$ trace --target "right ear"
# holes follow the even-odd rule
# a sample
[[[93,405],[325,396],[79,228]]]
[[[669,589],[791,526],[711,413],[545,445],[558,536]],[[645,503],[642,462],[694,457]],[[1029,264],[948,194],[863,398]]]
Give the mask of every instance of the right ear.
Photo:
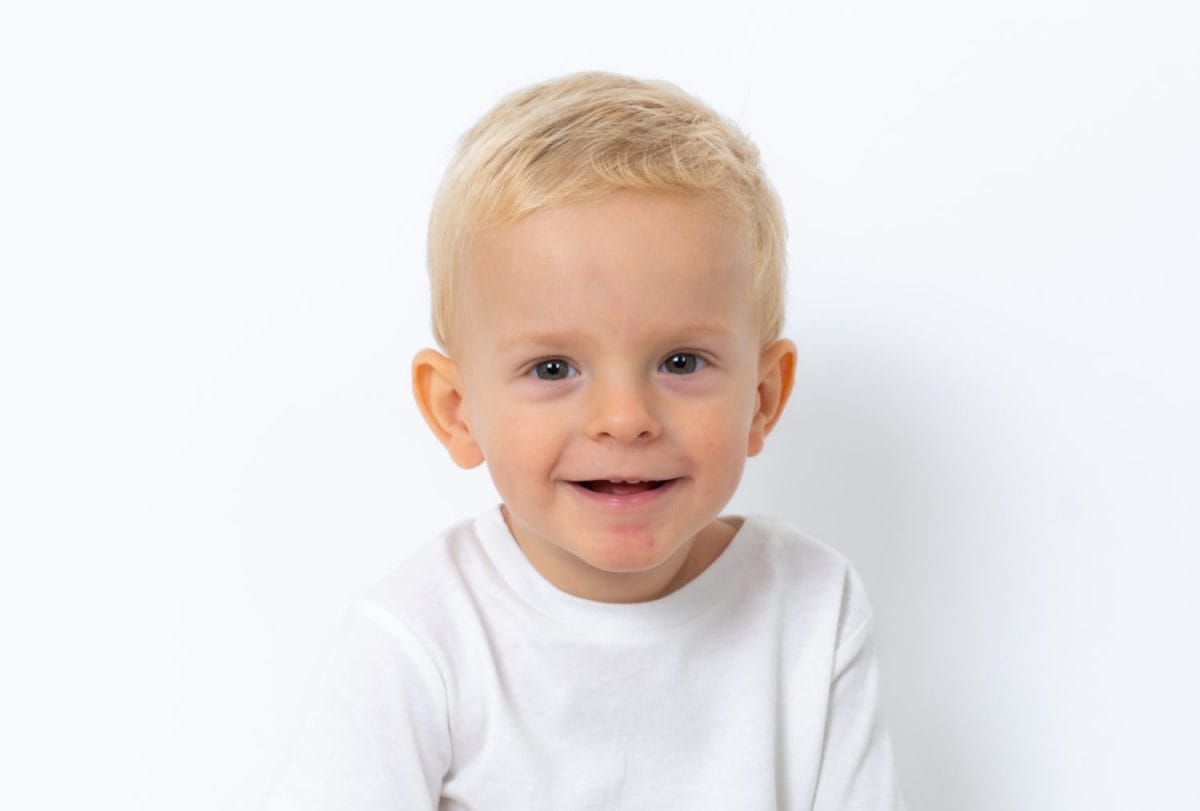
[[[485,461],[482,452],[475,440],[465,415],[462,382],[459,366],[454,360],[432,349],[424,349],[417,353],[412,363],[412,385],[414,397],[425,420],[435,435],[447,449],[453,461],[462,468],[473,468]]]

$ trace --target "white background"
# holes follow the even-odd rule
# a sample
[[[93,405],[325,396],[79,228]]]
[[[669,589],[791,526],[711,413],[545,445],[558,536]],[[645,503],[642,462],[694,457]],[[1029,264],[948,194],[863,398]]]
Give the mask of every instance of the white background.
[[[6,3],[0,15],[0,489],[3,761],[0,805],[11,808],[207,811],[252,808],[280,758],[331,634],[352,599],[432,533],[496,499],[484,471],[456,470],[422,425],[408,394],[408,360],[429,339],[423,244],[429,202],[456,137],[506,91],[585,67],[670,79],[737,120],[758,143],[791,220],[789,333],[802,349],[793,405],[729,510],[774,513],[842,549],[860,569],[876,605],[884,693],[903,782],[913,810],[1197,809],[1198,476],[1197,298],[1200,293],[1200,13],[1193,2],[945,2],[494,3],[239,2]]]

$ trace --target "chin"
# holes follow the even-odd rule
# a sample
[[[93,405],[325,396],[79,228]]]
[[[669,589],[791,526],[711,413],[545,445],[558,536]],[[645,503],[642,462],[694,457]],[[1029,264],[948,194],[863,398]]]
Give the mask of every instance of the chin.
[[[616,574],[625,573],[631,574],[650,570],[664,563],[677,547],[663,545],[658,538],[644,532],[630,532],[617,537],[591,542],[586,553],[578,556],[591,567]]]

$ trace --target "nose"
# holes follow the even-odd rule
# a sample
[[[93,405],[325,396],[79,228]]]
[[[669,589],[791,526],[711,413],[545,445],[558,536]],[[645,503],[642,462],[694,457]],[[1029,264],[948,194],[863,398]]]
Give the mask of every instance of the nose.
[[[661,432],[661,426],[656,416],[652,394],[649,390],[649,384],[634,380],[622,381],[609,379],[596,382],[592,387],[586,413],[586,429],[589,436],[596,439],[612,439],[622,442],[645,441],[657,437]]]

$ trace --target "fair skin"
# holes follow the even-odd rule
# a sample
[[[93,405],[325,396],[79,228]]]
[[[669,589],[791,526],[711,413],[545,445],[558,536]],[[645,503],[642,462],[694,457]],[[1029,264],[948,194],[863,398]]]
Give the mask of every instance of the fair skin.
[[[722,553],[737,527],[718,516],[737,488],[746,457],[759,453],[791,390],[796,347],[787,339],[764,343],[751,292],[751,269],[746,242],[736,222],[705,197],[619,191],[597,200],[549,207],[477,237],[464,268],[448,355],[424,349],[413,362],[414,393],[427,422],[458,464],[467,468],[485,462],[504,503],[504,518],[527,559],[548,581],[572,595],[605,602],[641,602],[669,594],[694,578]]]

